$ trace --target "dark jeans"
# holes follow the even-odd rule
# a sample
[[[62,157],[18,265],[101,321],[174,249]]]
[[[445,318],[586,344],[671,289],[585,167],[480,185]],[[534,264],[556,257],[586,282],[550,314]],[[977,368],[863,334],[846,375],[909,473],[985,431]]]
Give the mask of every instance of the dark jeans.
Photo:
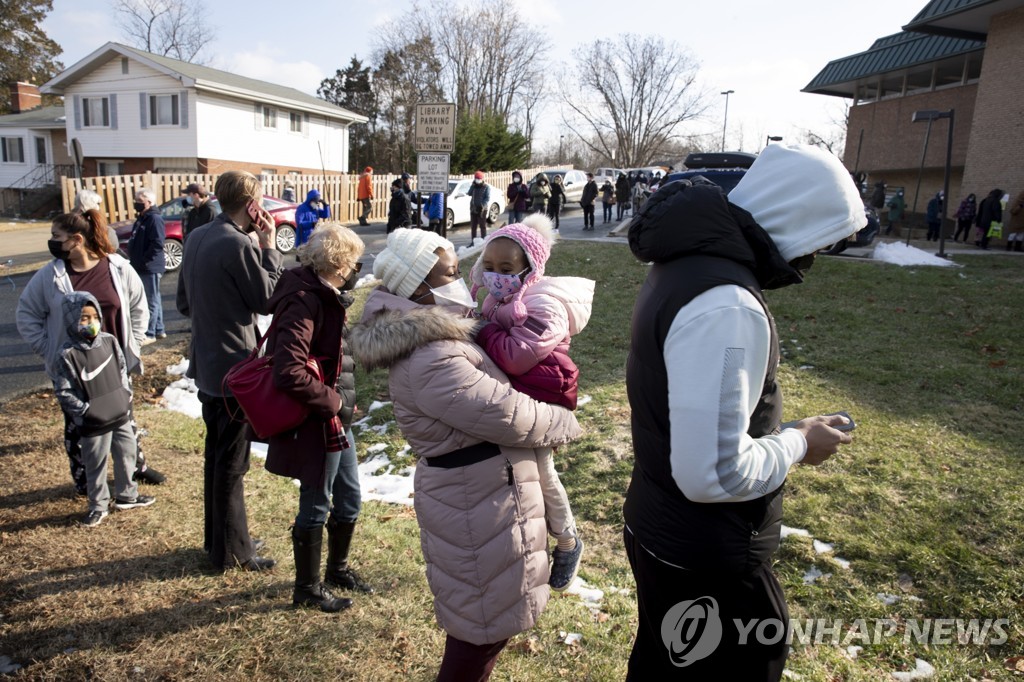
[[[595,208],[594,204],[592,204],[583,206],[584,227],[594,227],[595,212]]]
[[[444,654],[436,682],[484,682],[489,679],[499,654],[507,644],[507,639],[493,644],[475,645],[447,635]]]
[[[342,451],[327,453],[323,480],[311,482],[301,482],[299,497],[299,510],[295,520],[295,528],[308,530],[323,526],[327,520],[329,513],[342,523],[356,523],[361,507],[361,492],[359,482],[358,461],[356,457],[355,442],[351,429],[347,429],[346,436],[350,447]]]
[[[627,682],[670,679],[767,681],[775,682],[781,679],[788,651],[786,636],[789,618],[781,586],[771,571],[770,560],[750,573],[733,574],[690,571],[662,562],[645,550],[627,528],[623,530],[626,550],[636,582],[639,620],[638,630],[628,665]],[[718,608],[717,616],[721,623],[721,641],[714,647],[701,648],[703,637],[689,651],[691,655],[674,664],[663,638],[663,628],[683,625],[683,632],[670,633],[675,655],[685,651],[686,622],[663,623],[667,613],[679,602],[714,599]],[[736,626],[734,619],[741,620],[744,635]],[[757,622],[767,621],[771,624],[760,628]]]
[[[608,222],[612,220],[613,212],[613,208],[614,204],[602,202],[603,208],[603,221]]]
[[[519,211],[509,208],[509,224],[521,223],[523,219],[526,214],[526,211]]]
[[[371,212],[372,204],[372,200],[368,198],[364,199],[360,199],[361,208],[360,217],[363,221],[367,220]]]
[[[963,235],[963,242],[966,243],[970,235],[971,228],[972,224],[972,220],[958,220],[956,231],[953,238],[954,242],[958,241],[962,232]]]
[[[927,224],[928,230],[927,228],[926,240],[931,241],[935,241],[939,240],[941,226],[941,222],[928,222]]]
[[[486,214],[480,214],[475,211],[471,213],[471,240],[476,240],[477,228],[479,226],[480,235],[481,239],[486,237],[486,231],[487,223]]]
[[[244,434],[245,422],[232,420],[231,414],[242,414],[237,402],[232,398],[223,398],[199,392],[203,418],[206,428],[204,459],[204,549],[208,552],[211,563],[218,569],[226,569],[245,562],[254,556],[254,551],[247,523],[244,495],[243,478],[249,467],[250,445]]]

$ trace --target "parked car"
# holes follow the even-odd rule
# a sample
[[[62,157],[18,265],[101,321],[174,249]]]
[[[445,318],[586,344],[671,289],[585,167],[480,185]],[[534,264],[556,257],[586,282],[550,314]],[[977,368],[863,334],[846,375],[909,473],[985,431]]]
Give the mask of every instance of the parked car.
[[[164,220],[165,228],[164,250],[166,258],[166,268],[168,272],[176,270],[181,266],[183,247],[182,220],[186,211],[191,209],[181,197],[169,201],[157,207]],[[295,214],[296,204],[264,195],[262,205],[274,218],[277,230],[276,241],[278,250],[286,254],[291,252],[295,247]],[[134,221],[120,221],[112,225],[118,236],[119,248],[126,252]],[[215,196],[210,195],[211,206],[216,214],[221,211]]]
[[[836,255],[840,254],[850,247],[865,247],[870,245],[878,234],[880,230],[880,223],[874,208],[866,205],[865,212],[867,219],[867,225],[850,238],[841,240],[821,252],[827,255]]]
[[[699,175],[720,186],[727,195],[737,185],[756,158],[756,154],[740,152],[703,153],[690,153],[684,161],[685,170],[672,173],[662,182],[662,186],[670,182],[683,179],[688,179]]]
[[[473,180],[467,179],[463,180],[449,180],[446,207],[447,211],[446,216],[447,226],[449,230],[456,224],[468,223],[470,219],[470,198],[468,192]],[[488,221],[495,224],[500,214],[505,210],[505,202],[504,189],[491,185],[491,203],[488,210]],[[429,224],[426,214],[426,201],[423,201],[423,225]]]
[[[556,175],[562,175],[563,187],[566,197],[565,205],[563,205],[563,209],[570,204],[579,204],[582,198],[583,189],[587,181],[586,174],[583,170],[553,169],[540,171],[546,174],[550,183]],[[532,190],[533,179],[530,179],[529,186]]]
[[[595,169],[594,174],[594,179],[599,188],[605,181],[610,181],[614,185],[620,173],[625,175],[626,171],[625,169],[606,167],[600,167]]]

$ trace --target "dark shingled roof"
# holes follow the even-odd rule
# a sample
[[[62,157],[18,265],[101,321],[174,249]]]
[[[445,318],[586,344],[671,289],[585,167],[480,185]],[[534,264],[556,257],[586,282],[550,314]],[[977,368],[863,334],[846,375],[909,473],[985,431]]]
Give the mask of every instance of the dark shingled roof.
[[[58,129],[65,127],[65,108],[61,106],[50,106],[48,107],[40,107],[14,114],[0,115],[0,127],[50,128]]]
[[[812,93],[842,96],[850,96],[849,88],[841,90],[835,87],[841,84],[849,84],[865,78],[915,66],[984,49],[985,45],[983,41],[972,40],[904,31],[900,33],[880,38],[866,51],[829,62],[802,91]],[[966,2],[969,0],[942,0],[946,2]]]

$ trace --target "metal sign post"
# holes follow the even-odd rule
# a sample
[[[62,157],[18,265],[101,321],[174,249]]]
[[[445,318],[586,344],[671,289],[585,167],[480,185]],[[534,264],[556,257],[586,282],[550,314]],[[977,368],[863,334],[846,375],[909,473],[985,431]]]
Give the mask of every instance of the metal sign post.
[[[443,198],[440,236],[447,237],[447,198],[450,168],[450,155],[453,151],[456,120],[456,105],[452,103],[425,103],[416,105],[415,139],[414,146],[418,153],[417,192],[433,193],[440,192]]]

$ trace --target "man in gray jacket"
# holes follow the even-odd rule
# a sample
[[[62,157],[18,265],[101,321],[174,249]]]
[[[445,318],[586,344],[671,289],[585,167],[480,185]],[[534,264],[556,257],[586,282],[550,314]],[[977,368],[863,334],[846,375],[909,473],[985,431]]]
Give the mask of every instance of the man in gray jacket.
[[[236,421],[232,415],[241,413],[237,403],[222,385],[225,374],[248,355],[256,343],[255,315],[267,313],[267,304],[282,270],[282,255],[275,249],[275,226],[272,217],[260,207],[263,192],[257,177],[242,171],[229,171],[220,176],[214,188],[223,212],[210,223],[196,229],[188,238],[177,290],[177,309],[192,320],[192,341],[188,376],[196,381],[206,426],[204,480],[204,547],[217,570],[240,566],[247,570],[266,570],[276,565],[273,560],[258,556],[247,525],[242,478],[249,467],[249,443],[244,433],[245,421]],[[255,234],[259,247],[252,241]]]

